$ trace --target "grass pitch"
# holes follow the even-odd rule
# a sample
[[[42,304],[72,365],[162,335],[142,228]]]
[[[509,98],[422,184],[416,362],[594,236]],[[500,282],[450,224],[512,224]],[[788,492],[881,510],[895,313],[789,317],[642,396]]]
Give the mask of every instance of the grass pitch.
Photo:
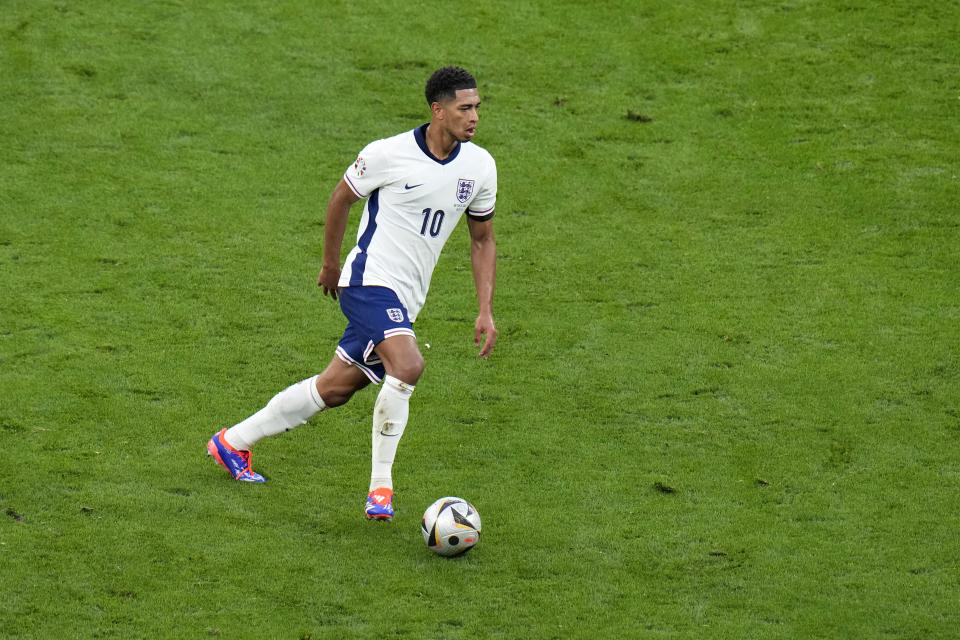
[[[475,2],[465,12],[418,2],[363,7],[340,2],[82,3],[4,0],[0,19],[0,638],[173,638],[227,636],[294,638],[952,638],[957,630],[960,397],[958,218],[960,51],[956,2],[894,4],[813,2]],[[483,104],[478,139],[499,161],[497,346],[490,362],[477,361],[471,339],[475,305],[464,229],[449,241],[416,332],[431,348],[394,471],[399,515],[389,527],[363,521],[373,391],[257,448],[254,462],[270,483],[253,487],[233,482],[202,454],[209,435],[257,410],[278,390],[325,365],[344,324],[338,309],[317,290],[324,204],[344,169],[366,142],[414,127],[428,118],[420,89],[435,66],[462,63],[478,76]],[[469,498],[482,514],[486,534],[474,552],[453,561],[433,556],[423,545],[417,525],[423,508],[449,493]]]

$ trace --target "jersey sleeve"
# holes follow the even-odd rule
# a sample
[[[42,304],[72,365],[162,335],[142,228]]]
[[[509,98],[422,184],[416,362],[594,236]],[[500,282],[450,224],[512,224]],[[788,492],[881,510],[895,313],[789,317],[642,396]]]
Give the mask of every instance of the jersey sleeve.
[[[362,150],[355,161],[346,170],[343,177],[345,181],[354,193],[361,198],[367,198],[371,193],[389,182],[391,170],[390,155],[386,153],[384,141],[379,140],[370,143]]]
[[[476,220],[483,221],[489,220],[493,217],[497,192],[497,175],[495,162],[491,156],[489,159],[489,170],[487,176],[483,179],[476,196],[470,204],[467,211],[467,215]]]

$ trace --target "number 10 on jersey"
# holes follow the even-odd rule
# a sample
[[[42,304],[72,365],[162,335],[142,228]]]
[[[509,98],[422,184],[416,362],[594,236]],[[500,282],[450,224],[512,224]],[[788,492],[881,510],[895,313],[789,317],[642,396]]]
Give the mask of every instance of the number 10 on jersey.
[[[420,232],[424,237],[429,231],[431,237],[436,238],[440,233],[445,214],[443,210],[439,210],[434,211],[430,208],[424,208],[422,212],[423,218],[423,223]]]

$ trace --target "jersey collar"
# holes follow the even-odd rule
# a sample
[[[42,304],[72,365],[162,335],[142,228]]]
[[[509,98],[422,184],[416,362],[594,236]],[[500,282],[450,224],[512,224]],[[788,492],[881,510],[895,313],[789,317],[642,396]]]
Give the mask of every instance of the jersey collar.
[[[446,159],[440,160],[430,151],[425,138],[427,128],[430,123],[426,123],[415,129],[413,134],[418,145],[425,155],[434,161],[442,165],[448,164],[456,158],[460,151],[462,145],[459,141]]]

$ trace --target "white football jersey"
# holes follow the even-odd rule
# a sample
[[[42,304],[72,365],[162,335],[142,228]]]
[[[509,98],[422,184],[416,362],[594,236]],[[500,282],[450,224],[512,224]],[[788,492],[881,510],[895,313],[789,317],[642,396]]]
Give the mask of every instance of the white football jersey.
[[[434,268],[444,245],[464,213],[476,219],[485,220],[493,216],[497,187],[496,165],[492,157],[487,151],[471,142],[459,143],[446,160],[440,161],[429,150],[425,141],[426,124],[418,128],[392,137],[375,141],[366,146],[344,175],[344,180],[356,195],[366,200],[357,235],[357,243],[345,260],[338,286],[384,286],[393,290],[407,309],[411,323],[415,319],[424,303]]]

